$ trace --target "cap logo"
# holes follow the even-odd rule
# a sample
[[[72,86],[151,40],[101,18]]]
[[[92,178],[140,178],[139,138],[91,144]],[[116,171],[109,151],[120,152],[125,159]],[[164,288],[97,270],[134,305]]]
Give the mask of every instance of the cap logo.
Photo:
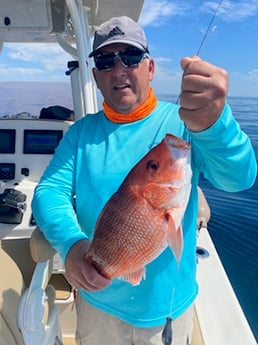
[[[125,33],[117,26],[115,27],[109,32],[108,37],[108,38],[118,35],[125,35]]]

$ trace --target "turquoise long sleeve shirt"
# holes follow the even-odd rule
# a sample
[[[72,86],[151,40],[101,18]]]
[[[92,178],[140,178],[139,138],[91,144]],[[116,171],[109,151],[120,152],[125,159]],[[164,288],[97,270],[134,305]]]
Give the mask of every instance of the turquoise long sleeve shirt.
[[[89,114],[72,125],[60,143],[50,163],[36,188],[32,204],[34,217],[42,232],[65,261],[68,251],[78,241],[86,238],[92,239],[96,222],[103,207],[120,185],[130,170],[148,151],[162,140],[167,132],[186,139],[190,137],[192,145],[192,189],[187,209],[182,223],[184,238],[184,248],[179,268],[169,247],[157,258],[146,266],[146,277],[137,287],[119,279],[113,279],[112,284],[98,292],[78,291],[92,305],[125,321],[139,327],[148,327],[164,324],[167,316],[172,314],[173,319],[179,317],[193,302],[198,292],[196,277],[196,224],[198,197],[197,188],[200,172],[216,187],[229,192],[236,192],[250,187],[254,182],[257,170],[254,152],[249,139],[239,126],[232,115],[230,107],[226,105],[220,117],[213,126],[202,132],[187,132],[178,112],[178,105],[159,101],[153,112],[139,121],[122,124],[110,122],[101,111],[96,114]]]

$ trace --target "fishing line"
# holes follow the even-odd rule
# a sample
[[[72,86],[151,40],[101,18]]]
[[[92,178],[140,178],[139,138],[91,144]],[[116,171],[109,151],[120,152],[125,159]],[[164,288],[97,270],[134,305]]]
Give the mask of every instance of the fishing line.
[[[202,39],[195,55],[196,56],[200,56],[200,53],[202,48],[204,44],[207,39],[208,35],[215,20],[217,16],[219,9],[220,8],[223,1],[224,0],[219,0],[213,14],[211,19],[209,23]],[[180,94],[177,99],[176,104],[178,104],[180,99],[181,94]]]
[[[210,31],[216,17],[219,9],[221,5],[223,0],[220,0],[217,5],[214,12],[209,24],[205,33],[201,42],[197,51],[196,56],[200,56],[200,52],[204,44],[204,42],[205,42]]]
[[[217,16],[219,9],[220,8],[223,1],[224,0],[219,0],[211,18],[206,30],[195,55],[196,56],[200,56],[200,53],[202,48],[204,44],[207,39],[208,35],[211,30],[211,28]],[[186,126],[186,141],[190,142],[190,135],[189,131]],[[176,104],[179,104],[180,96],[181,98],[181,93],[180,93],[176,101]]]
[[[172,323],[172,312],[177,284],[176,283],[172,290],[172,295],[170,307],[170,312],[167,318],[166,317],[166,322],[164,328],[162,332],[162,343],[165,345],[171,345],[173,340]],[[218,13],[218,11],[223,1],[224,0],[219,0],[207,28],[205,33],[200,43],[199,47],[197,51],[196,56],[200,56],[200,53],[203,46],[205,42],[213,24]],[[190,133],[189,131],[186,127],[186,140],[190,142]],[[176,104],[178,104],[181,96],[181,94],[180,93],[176,101]],[[179,271],[179,266],[178,264],[178,269],[176,277],[178,277]],[[176,281],[177,283],[177,278]]]
[[[176,288],[179,275],[179,271],[180,263],[177,262],[177,268],[176,279],[175,284],[172,290],[172,295],[171,299],[169,315],[167,316],[165,325],[163,329],[161,337],[162,339],[162,343],[165,345],[171,345],[173,340],[173,336],[172,323],[173,319],[172,318],[172,314],[175,296]]]

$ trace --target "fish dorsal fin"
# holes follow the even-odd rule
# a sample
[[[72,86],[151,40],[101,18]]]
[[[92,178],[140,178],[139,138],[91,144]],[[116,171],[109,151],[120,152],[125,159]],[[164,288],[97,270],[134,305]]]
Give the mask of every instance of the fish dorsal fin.
[[[180,261],[183,248],[183,234],[181,224],[176,230],[175,224],[171,215],[170,212],[166,212],[166,214],[165,214],[168,225],[167,242],[173,253],[178,263]]]

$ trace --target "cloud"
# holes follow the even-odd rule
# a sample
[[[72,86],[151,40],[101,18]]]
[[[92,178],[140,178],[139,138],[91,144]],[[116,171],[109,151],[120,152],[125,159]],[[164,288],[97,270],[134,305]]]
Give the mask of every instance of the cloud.
[[[60,79],[65,75],[65,71],[67,67],[67,62],[69,59],[69,55],[62,50],[57,44],[46,44],[42,43],[36,44],[31,43],[21,44],[12,43],[10,44],[6,44],[4,47],[6,55],[10,60],[8,68],[8,74],[16,76],[17,77],[27,75],[31,77],[34,75],[36,79],[40,76],[42,76],[47,73],[49,73],[49,78],[57,80],[59,74]],[[23,67],[17,68],[12,65],[18,65]]]
[[[172,61],[172,59],[167,57],[155,57],[155,63],[165,63],[163,62],[167,63]]]
[[[63,51],[57,44],[46,43],[37,43],[39,44],[31,43],[20,44],[18,43],[12,43],[8,44],[5,45],[8,49],[7,55],[12,59],[15,60],[30,61],[36,58],[37,62],[41,62],[47,60],[45,59],[50,59],[50,54],[51,56],[51,61],[53,56],[54,56],[59,59],[60,56],[64,56]]]
[[[197,6],[189,1],[179,1],[161,0],[157,1],[153,0],[145,0],[143,8],[139,21],[142,26],[158,26],[162,25],[171,18],[177,16],[192,16],[194,12],[196,17],[200,14],[208,13],[213,15],[218,8],[217,17],[227,22],[239,22],[256,15],[258,12],[258,0],[249,0],[245,1],[243,0],[237,1],[233,0],[229,0],[215,1],[205,1],[201,6]]]
[[[229,22],[239,22],[244,20],[247,18],[254,16],[258,13],[258,0],[237,1],[239,2],[228,0],[223,0],[220,5],[218,10],[217,15],[220,19]],[[200,11],[204,12],[215,13],[219,3],[218,1],[205,1]]]
[[[228,89],[229,96],[251,97],[257,97],[258,81],[258,69],[254,69],[249,71],[243,72],[237,72],[233,71],[229,73],[229,91]]]
[[[164,68],[161,64],[156,64],[154,79],[152,85],[157,95],[162,95],[175,96],[174,101],[179,97],[180,92],[182,73],[181,71],[172,70],[168,68]],[[249,73],[231,72],[229,75],[229,96],[253,97],[257,97],[258,81],[258,68],[253,70],[248,72]]]
[[[252,76],[258,77],[258,68],[251,70],[247,73]]]
[[[52,73],[47,74],[46,70],[40,68],[12,67],[8,66],[7,68],[5,65],[0,65],[1,82],[8,81],[57,81],[64,82],[69,80],[64,78],[64,73],[58,73],[58,71],[56,71]]]
[[[152,85],[154,89],[157,94],[165,94],[174,95],[178,96],[180,92],[180,87],[182,75],[182,71],[178,68],[174,68],[168,65],[168,64],[172,62],[172,59],[170,59],[162,57],[158,57],[156,58],[155,59],[155,69],[154,80],[152,81]]]
[[[145,26],[150,25],[157,26],[161,25],[165,22],[170,18],[175,16],[184,15],[186,10],[189,6],[186,2],[182,1],[173,2],[166,0],[157,1],[153,0],[145,0],[143,8],[139,21],[140,25]]]
[[[40,69],[36,68],[31,68],[13,67],[11,68],[4,65],[0,65],[0,74],[3,76],[8,75],[17,75],[15,76],[22,75],[26,76],[37,75],[44,75],[44,71]]]
[[[172,60],[163,57],[155,58],[155,72],[154,79],[152,85],[157,95],[164,95],[175,96],[174,101],[180,93],[182,75],[182,71],[174,65]],[[254,69],[244,72],[229,72],[229,96],[256,97],[257,97],[258,81],[258,68],[252,68]]]

